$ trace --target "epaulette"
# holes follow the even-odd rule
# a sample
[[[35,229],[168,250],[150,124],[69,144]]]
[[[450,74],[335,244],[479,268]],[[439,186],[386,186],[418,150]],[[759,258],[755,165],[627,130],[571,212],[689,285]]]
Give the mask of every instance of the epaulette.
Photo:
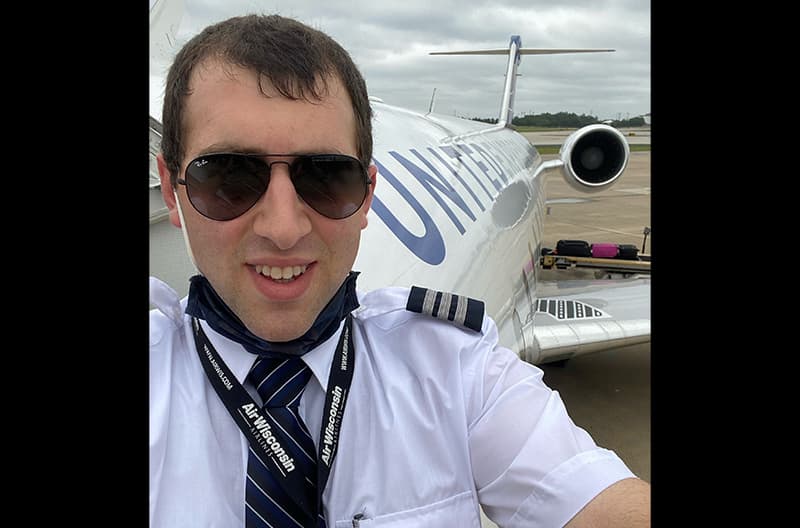
[[[467,297],[445,292],[436,291],[430,289],[412,286],[407,302],[406,309],[410,311],[427,315],[452,322],[477,332],[481,332],[484,312],[484,302]]]

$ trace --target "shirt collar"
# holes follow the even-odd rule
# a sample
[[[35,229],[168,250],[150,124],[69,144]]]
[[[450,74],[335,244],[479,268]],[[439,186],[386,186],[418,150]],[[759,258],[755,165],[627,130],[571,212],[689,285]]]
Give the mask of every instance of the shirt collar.
[[[249,352],[240,344],[218,333],[211,328],[205,320],[199,320],[204,332],[214,348],[221,357],[225,364],[240,384],[244,385],[245,380],[257,357],[257,356]]]
[[[216,349],[231,372],[240,384],[243,384],[257,357],[257,356],[249,352],[240,344],[218,333],[209,327],[206,321],[200,320],[203,329],[212,345]],[[301,356],[312,372],[323,391],[327,393],[327,385],[334,354],[344,324],[343,320],[334,334],[320,345]]]
[[[327,392],[327,384],[333,359],[345,321],[341,321],[337,330],[332,336],[322,343],[302,356],[301,357],[311,370],[315,378],[322,388],[323,392]]]

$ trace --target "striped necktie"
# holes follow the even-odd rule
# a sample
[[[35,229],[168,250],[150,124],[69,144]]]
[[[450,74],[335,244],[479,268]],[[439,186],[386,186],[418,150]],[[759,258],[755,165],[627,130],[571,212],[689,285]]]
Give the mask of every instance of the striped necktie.
[[[265,460],[266,456],[249,448],[246,488],[246,528],[282,528],[286,527],[317,528],[325,526],[324,518],[316,513],[317,489],[317,466],[314,442],[298,413],[298,403],[311,373],[301,358],[281,359],[258,358],[248,376],[264,402],[263,409],[279,426],[272,431],[276,434],[273,442],[267,442],[278,457],[289,456],[287,464],[304,475],[305,497],[292,497],[281,485],[274,472],[284,470],[277,467],[273,460]],[[301,506],[298,502],[305,503],[306,507]]]

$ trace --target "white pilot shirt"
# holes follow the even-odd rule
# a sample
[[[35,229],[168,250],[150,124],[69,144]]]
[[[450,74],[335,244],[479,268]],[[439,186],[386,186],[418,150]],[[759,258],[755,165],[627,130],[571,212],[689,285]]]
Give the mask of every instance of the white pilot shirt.
[[[558,393],[542,383],[543,372],[498,343],[497,327],[489,317],[484,317],[481,333],[405,309],[409,289],[392,287],[357,295],[361,306],[353,312],[355,368],[341,429],[338,451],[322,498],[328,528],[463,528],[480,528],[479,504],[499,527],[561,527],[595,496],[614,482],[634,475],[614,452],[597,446],[587,432],[573,424]],[[225,528],[244,526],[244,501],[248,443],[207,379],[196,352],[189,316],[184,313],[186,301],[160,280],[151,280],[150,349],[150,528],[210,527]],[[298,409],[318,445],[327,380],[340,332],[302,357],[313,372]],[[243,382],[256,357],[238,344],[216,333],[202,320],[204,332],[239,382]]]

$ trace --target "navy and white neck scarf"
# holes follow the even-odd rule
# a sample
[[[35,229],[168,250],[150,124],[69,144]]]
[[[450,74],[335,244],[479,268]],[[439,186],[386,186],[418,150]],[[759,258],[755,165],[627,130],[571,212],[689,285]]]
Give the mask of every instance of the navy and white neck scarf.
[[[243,345],[246,350],[261,357],[274,358],[301,356],[332,336],[339,327],[340,322],[353,310],[359,306],[355,289],[356,278],[360,272],[351,271],[333,297],[320,313],[308,332],[296,339],[285,342],[272,342],[262,339],[250,332],[240,320],[218,295],[205,277],[201,275],[191,276],[186,313],[206,321],[212,329],[224,336]]]

